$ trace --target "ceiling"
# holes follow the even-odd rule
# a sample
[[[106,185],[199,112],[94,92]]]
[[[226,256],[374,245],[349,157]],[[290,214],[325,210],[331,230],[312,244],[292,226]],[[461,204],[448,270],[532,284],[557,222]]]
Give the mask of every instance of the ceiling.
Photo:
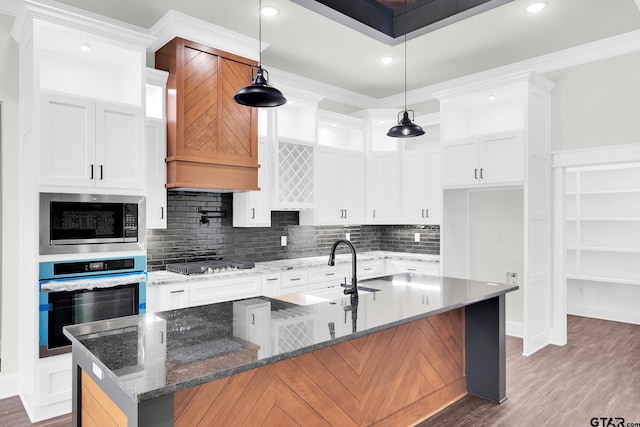
[[[640,29],[640,0],[547,0],[548,7],[536,15],[527,14],[523,9],[534,0],[513,0],[492,9],[410,39],[407,44],[407,90],[412,90],[554,52]],[[262,0],[263,6],[275,6],[280,12],[276,17],[262,17],[262,38],[269,46],[262,54],[263,65],[295,74],[379,99],[400,94],[404,91],[404,42],[393,46],[373,38],[299,4],[302,0]],[[254,38],[258,35],[258,0],[58,0],[63,3],[150,29],[170,8]],[[390,56],[396,60],[388,65],[380,64],[379,57]],[[377,0],[392,7],[395,0]],[[465,3],[474,0],[444,0]]]

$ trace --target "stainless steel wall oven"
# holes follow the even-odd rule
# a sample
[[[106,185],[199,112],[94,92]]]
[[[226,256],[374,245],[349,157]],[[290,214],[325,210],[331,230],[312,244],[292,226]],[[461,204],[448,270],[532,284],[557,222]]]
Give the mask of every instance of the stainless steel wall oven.
[[[68,352],[72,349],[62,330],[63,326],[145,313],[146,309],[146,256],[134,256],[132,257],[54,262],[43,262],[39,264],[39,356],[45,357]]]

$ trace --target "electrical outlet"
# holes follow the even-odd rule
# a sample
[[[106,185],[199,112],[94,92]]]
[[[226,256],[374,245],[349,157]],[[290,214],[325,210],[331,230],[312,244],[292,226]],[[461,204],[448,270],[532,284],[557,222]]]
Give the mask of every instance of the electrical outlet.
[[[420,242],[420,233],[414,233],[414,241],[416,242]]]
[[[348,241],[350,241],[350,233],[345,233],[345,239]]]
[[[287,246],[287,236],[281,236],[281,246]]]
[[[517,285],[518,283],[518,274],[514,272],[507,272],[506,275],[506,283],[512,285]]]

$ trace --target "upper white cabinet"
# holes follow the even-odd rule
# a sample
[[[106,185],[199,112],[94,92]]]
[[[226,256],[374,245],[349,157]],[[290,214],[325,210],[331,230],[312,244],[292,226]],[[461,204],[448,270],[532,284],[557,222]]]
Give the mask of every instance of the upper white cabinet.
[[[271,227],[271,210],[269,186],[267,183],[267,177],[271,172],[268,162],[268,143],[265,137],[259,135],[258,150],[258,161],[260,166],[258,170],[258,184],[261,190],[257,191],[237,192],[233,194],[233,227]]]
[[[441,152],[439,142],[440,130],[438,125],[422,126],[426,134],[419,137],[405,139],[403,143],[402,166],[402,211],[405,224],[441,224],[442,199],[441,168]]]
[[[443,183],[445,187],[470,186],[480,184],[489,185],[522,183],[525,175],[525,152],[523,131],[508,131],[488,135],[469,137],[447,141],[443,145],[443,157],[444,172]]]
[[[144,165],[144,118],[142,108],[126,105],[101,102],[86,98],[46,92],[41,92],[41,181],[41,185],[133,189],[143,189],[145,184]]]
[[[146,203],[146,225],[148,229],[165,229],[167,222],[167,206],[166,171],[165,161],[166,155],[166,120],[165,113],[166,109],[165,94],[166,83],[168,76],[168,72],[148,68],[147,72],[146,95],[146,127],[145,131],[146,147],[146,172],[147,176],[146,191],[147,198]]]
[[[364,136],[365,122],[360,119],[324,111],[320,111],[318,115],[318,141],[315,154],[315,164],[314,184],[315,194],[314,203],[315,209],[302,211],[300,217],[301,224],[317,225],[336,224],[346,225],[353,224],[363,224],[365,220],[365,210],[366,196],[365,173]]]

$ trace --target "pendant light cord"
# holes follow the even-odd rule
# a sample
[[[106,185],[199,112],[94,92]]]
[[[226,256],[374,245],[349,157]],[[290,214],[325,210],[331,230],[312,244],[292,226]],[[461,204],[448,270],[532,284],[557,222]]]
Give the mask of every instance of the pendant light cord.
[[[259,7],[258,11],[259,17],[259,63],[259,67],[261,67],[261,40],[262,26],[261,21],[262,11],[261,13],[262,8],[261,3],[262,5],[262,0],[259,0]],[[406,2],[406,0],[405,0],[405,4]]]
[[[407,110],[407,0],[405,0],[404,3],[404,29],[403,27],[404,33],[404,58],[405,62],[404,67],[404,107],[405,113]]]

